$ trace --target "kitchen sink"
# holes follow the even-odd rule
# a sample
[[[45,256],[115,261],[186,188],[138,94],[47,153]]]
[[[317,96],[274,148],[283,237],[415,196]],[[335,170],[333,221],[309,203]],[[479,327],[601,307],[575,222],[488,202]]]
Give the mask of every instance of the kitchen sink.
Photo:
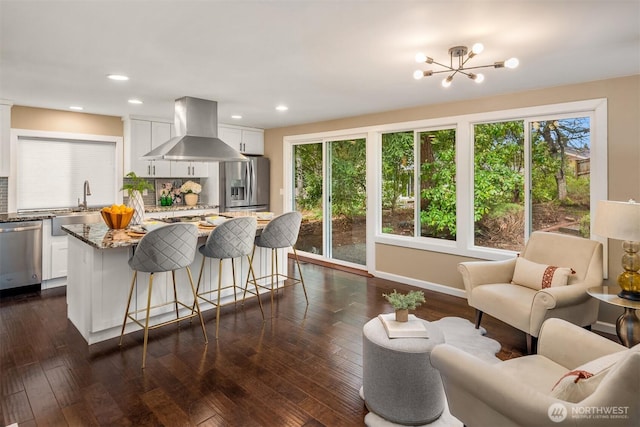
[[[101,216],[99,211],[70,211],[59,214],[52,218],[52,229],[51,234],[54,236],[60,236],[68,234],[63,230],[61,229],[61,225],[78,224],[97,223],[101,221]]]

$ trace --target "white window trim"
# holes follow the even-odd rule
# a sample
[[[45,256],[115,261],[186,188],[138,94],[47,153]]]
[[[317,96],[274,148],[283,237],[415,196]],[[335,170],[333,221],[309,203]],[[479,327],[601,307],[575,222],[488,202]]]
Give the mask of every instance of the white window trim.
[[[44,131],[15,128],[11,129],[10,146],[10,173],[8,183],[8,212],[16,212],[17,208],[17,164],[18,138],[22,137],[63,139],[91,141],[110,142],[115,143],[116,156],[115,159],[116,168],[115,175],[115,188],[118,190],[122,183],[123,169],[123,137],[104,135],[87,134],[52,131]],[[122,203],[122,192],[117,190],[114,196],[114,200],[118,203]]]
[[[367,205],[367,269],[375,272],[375,244],[378,243],[482,259],[500,260],[513,257],[514,252],[474,246],[473,229],[473,201],[469,194],[473,194],[473,142],[471,137],[474,124],[493,121],[528,120],[533,117],[553,115],[570,115],[583,114],[591,117],[591,157],[594,161],[591,170],[591,212],[595,212],[596,201],[607,199],[607,98],[586,100],[478,113],[378,125],[324,132],[287,136],[283,137],[284,210],[292,210],[291,179],[292,174],[291,148],[294,143],[317,141],[340,138],[351,135],[367,134],[367,184],[373,191],[368,192]],[[382,133],[409,131],[427,128],[456,128],[457,240],[452,242],[439,239],[382,234],[380,228],[381,210],[380,203],[381,177],[378,173],[382,147]],[[605,251],[605,271],[607,271],[607,240],[592,234],[591,238],[603,243]]]

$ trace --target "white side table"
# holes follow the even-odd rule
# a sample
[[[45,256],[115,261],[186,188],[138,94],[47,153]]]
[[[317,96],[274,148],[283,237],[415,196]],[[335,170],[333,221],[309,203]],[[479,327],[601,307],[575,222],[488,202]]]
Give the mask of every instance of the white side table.
[[[429,334],[429,338],[389,338],[380,320],[376,317],[363,326],[363,393],[366,406],[370,411],[391,422],[406,425],[418,425],[427,424],[439,418],[444,411],[445,397],[440,373],[430,363],[430,351],[437,345],[445,342],[443,332],[433,324],[423,320]]]
[[[600,286],[589,288],[587,291],[591,296],[609,304],[624,307],[625,311],[616,321],[616,331],[619,338],[623,345],[630,347],[640,343],[640,320],[636,314],[636,310],[640,309],[640,302],[622,298],[617,295],[621,289],[617,286]]]

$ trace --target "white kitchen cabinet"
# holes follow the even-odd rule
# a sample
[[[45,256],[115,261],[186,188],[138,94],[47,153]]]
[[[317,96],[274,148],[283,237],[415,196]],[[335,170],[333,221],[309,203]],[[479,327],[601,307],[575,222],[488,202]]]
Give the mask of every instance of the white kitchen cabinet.
[[[10,162],[10,142],[11,120],[11,106],[0,102],[0,176],[7,177],[9,176]]]
[[[227,144],[244,154],[259,155],[264,155],[264,131],[260,129],[246,128],[224,125],[219,125],[218,132],[218,137]]]
[[[264,155],[264,133],[262,130],[258,130],[242,129],[242,148],[241,152],[245,154]]]
[[[138,176],[149,177],[171,177],[171,162],[162,160],[141,160],[142,156],[171,138],[171,123],[155,121],[135,119],[125,119],[125,151],[129,154],[128,161],[125,158],[125,171],[134,171]]]
[[[55,241],[51,242],[51,263],[50,261],[51,270],[50,279],[58,278],[67,276],[68,262],[68,236],[54,236]]]
[[[208,168],[208,163],[204,162],[199,162],[191,161],[187,162],[183,161],[171,161],[171,176],[174,177],[190,178],[209,177]]]
[[[52,224],[52,219],[43,219],[42,238],[42,271],[43,289],[52,287],[53,279],[63,278],[67,276],[68,256],[68,236],[54,236],[51,234]],[[64,284],[63,281],[57,285]]]

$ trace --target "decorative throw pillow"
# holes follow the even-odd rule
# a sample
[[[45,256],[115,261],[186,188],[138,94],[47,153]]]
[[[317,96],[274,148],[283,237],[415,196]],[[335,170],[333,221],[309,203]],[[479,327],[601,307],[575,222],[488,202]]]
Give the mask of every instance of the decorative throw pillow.
[[[570,268],[552,266],[536,263],[518,256],[516,263],[512,283],[515,284],[528,287],[537,290],[558,286],[567,286],[569,275],[576,273]]]
[[[615,364],[626,356],[631,352],[640,352],[640,343],[630,349],[606,355],[582,365],[567,373],[559,379],[552,389],[551,396],[561,400],[573,403],[577,403],[583,400],[593,393]]]

